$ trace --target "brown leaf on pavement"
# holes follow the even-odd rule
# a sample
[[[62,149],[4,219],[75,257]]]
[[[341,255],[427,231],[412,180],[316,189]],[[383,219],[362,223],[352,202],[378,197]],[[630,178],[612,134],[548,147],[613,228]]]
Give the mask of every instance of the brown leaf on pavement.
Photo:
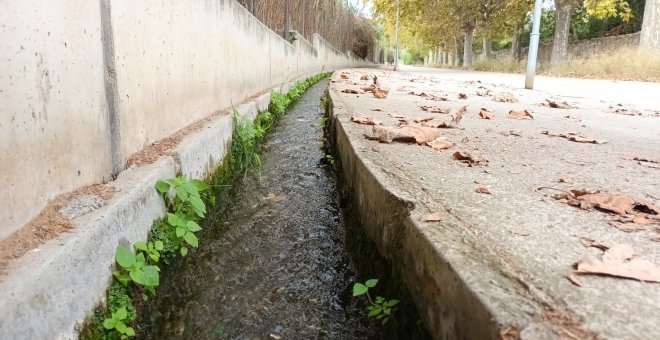
[[[364,94],[365,92],[361,90],[353,89],[345,89],[341,90],[342,93],[357,94]]]
[[[577,268],[575,272],[581,274],[587,274],[604,275],[638,280],[648,282],[656,282],[660,283],[660,267],[646,260],[639,258],[634,250],[630,245],[624,244],[618,244],[613,246],[604,253],[600,260],[590,255],[586,256],[576,264]]]
[[[422,215],[420,221],[423,222],[436,222],[441,221],[445,219],[445,216],[442,215],[437,213],[432,213],[428,214]]]
[[[372,92],[375,98],[383,99],[387,97],[389,91],[377,88],[373,88]]]
[[[378,108],[372,108],[371,111],[375,111],[382,112],[382,109]]]
[[[340,77],[342,79],[347,79],[349,78],[347,74],[341,74]]]
[[[571,141],[580,143],[601,144],[607,143],[607,141],[602,140],[598,140],[584,136],[579,133],[575,132],[569,132],[563,133],[551,131],[544,131],[541,133],[548,135],[548,136],[565,138]]]
[[[452,117],[452,122],[451,120],[450,125],[454,126],[458,126],[462,118],[467,111],[467,106],[464,106],[459,109],[455,111],[451,109],[450,113]]]
[[[566,101],[561,102],[555,101],[549,99],[545,99],[546,102],[539,104],[542,106],[547,106],[553,108],[565,109],[572,108]]]
[[[351,117],[351,121],[359,124],[368,125],[382,125],[382,122],[378,120],[371,117]]]
[[[623,114],[626,115],[637,116],[641,116],[642,114],[641,112],[635,109],[631,108],[624,107],[622,104],[618,104],[614,106],[610,106],[605,110],[606,112]]]
[[[570,282],[579,287],[582,287],[582,285],[580,281],[577,278],[574,271],[572,271],[566,275],[566,277]]]
[[[430,142],[425,143],[432,148],[437,151],[441,151],[445,149],[447,149],[453,146],[453,143],[441,137],[434,140]]]
[[[519,340],[520,338],[520,333],[518,329],[516,327],[512,326],[507,326],[500,330],[499,335],[499,340]]]
[[[458,96],[459,99],[467,99],[467,95],[463,93],[459,93]]]
[[[453,109],[449,111],[453,119],[449,122],[430,121],[421,123],[425,126],[436,128],[457,128],[462,118],[467,111],[467,107],[463,105],[463,107],[457,110]]]
[[[378,88],[375,85],[371,84],[369,86],[361,87],[362,90],[366,92],[371,92],[376,88]]]
[[[576,206],[586,210],[594,208],[600,210],[620,215],[633,215],[646,214],[650,216],[657,216],[660,212],[660,208],[650,201],[646,199],[638,198],[633,198],[627,195],[617,194],[592,193],[585,190],[577,190],[573,189],[568,193],[552,195],[555,200],[567,200],[568,205]],[[630,222],[635,223],[634,219],[623,222]],[[642,218],[637,218],[637,222],[641,222]]]
[[[477,165],[481,164],[486,165],[488,162],[488,160],[482,157],[473,156],[467,152],[463,151],[458,151],[453,154],[453,158],[456,160],[460,161],[467,164],[471,166],[473,165]]]
[[[360,78],[360,80],[368,80],[371,78],[367,75],[362,75]]]
[[[572,183],[573,179],[571,177],[567,176],[563,176],[558,179],[558,182],[563,183]]]
[[[501,92],[494,95],[492,100],[495,101],[500,102],[517,103],[518,101],[511,93],[507,92]]]
[[[481,187],[477,187],[475,190],[476,193],[487,194],[491,194],[491,193],[486,187],[480,186]]]
[[[427,122],[432,120],[436,117],[432,116],[428,116],[430,117],[417,118],[413,120],[416,123],[418,123]]]
[[[449,109],[442,108],[429,106],[420,106],[420,108],[424,111],[426,111],[432,113],[448,113],[449,111]]]
[[[480,118],[490,120],[494,119],[494,114],[489,110],[485,108],[481,108],[479,115]]]
[[[641,165],[646,167],[660,169],[660,159],[653,158],[647,157],[624,157],[624,159],[629,160],[637,161],[639,165]]]
[[[586,247],[594,247],[605,251],[606,250],[612,247],[611,246],[611,245],[607,243],[600,242],[590,238],[584,237],[580,237],[580,242]]]
[[[384,143],[390,143],[394,141],[401,142],[414,142],[418,144],[423,144],[434,140],[438,137],[439,133],[438,129],[428,127],[407,125],[400,127],[381,126],[375,125],[373,127],[373,138]]]
[[[528,110],[519,111],[515,111],[511,110],[508,114],[507,117],[513,119],[534,119],[534,118]]]

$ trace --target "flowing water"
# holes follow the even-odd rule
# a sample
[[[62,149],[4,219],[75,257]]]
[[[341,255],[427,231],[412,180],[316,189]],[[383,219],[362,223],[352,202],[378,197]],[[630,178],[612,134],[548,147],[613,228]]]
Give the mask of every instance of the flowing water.
[[[146,306],[144,328],[148,339],[348,339],[373,338],[377,335],[365,317],[364,306],[350,296],[355,274],[344,243],[344,230],[336,196],[336,184],[331,172],[323,168],[322,131],[317,122],[322,117],[319,100],[328,83],[324,80],[308,90],[269,133],[262,152],[263,169],[261,177],[250,175],[234,184],[229,201],[221,201],[206,221],[199,248],[166,270],[157,298]]]

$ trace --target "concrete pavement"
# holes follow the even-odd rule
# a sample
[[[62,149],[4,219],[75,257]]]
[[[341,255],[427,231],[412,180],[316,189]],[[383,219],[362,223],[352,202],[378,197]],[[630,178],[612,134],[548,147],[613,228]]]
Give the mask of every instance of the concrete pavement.
[[[330,88],[336,141],[341,167],[367,232],[406,281],[428,329],[438,339],[526,338],[531,339],[562,338],[659,339],[660,284],[609,275],[574,274],[575,264],[589,256],[599,260],[608,249],[618,249],[621,244],[631,245],[639,258],[660,266],[658,204],[660,200],[660,167],[651,161],[660,159],[660,84],[537,77],[536,91],[522,90],[524,76],[404,67],[399,73],[380,69],[346,70],[343,79],[338,71]],[[438,152],[429,146],[398,142],[382,143],[374,139],[374,126],[351,122],[351,118],[375,118],[385,127],[433,125],[451,120],[451,115],[429,111],[457,110],[465,105],[468,109],[457,127],[439,129],[440,136],[454,145]],[[587,204],[594,196],[574,197],[570,189],[631,196],[637,208],[618,215],[607,204]],[[389,91],[385,99],[376,98],[371,92],[354,94],[340,92],[347,89],[359,91],[373,81],[360,79],[362,75],[377,76],[379,87]],[[453,158],[459,151],[488,161],[470,165]],[[572,133],[604,143],[580,143],[554,135]],[[518,102],[493,102],[495,94],[508,91]],[[508,119],[510,111],[528,111],[534,119]],[[488,120],[478,117],[482,107],[492,112],[494,119]],[[422,216],[438,213],[440,221],[422,222]],[[615,264],[608,262],[605,267],[627,266],[630,256]],[[545,99],[571,108],[551,108]],[[644,270],[657,274],[657,267],[649,266]],[[648,202],[648,209],[639,208],[641,202]]]

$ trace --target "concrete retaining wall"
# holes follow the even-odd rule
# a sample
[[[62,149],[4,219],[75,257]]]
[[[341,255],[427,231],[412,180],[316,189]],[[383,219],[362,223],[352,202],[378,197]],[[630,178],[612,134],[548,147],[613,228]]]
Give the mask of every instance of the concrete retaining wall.
[[[129,156],[156,141],[166,137],[192,123],[278,85],[311,73],[348,66],[359,66],[365,63],[337,50],[316,34],[311,44],[299,38],[291,44],[269,29],[234,0],[208,0],[147,2],[123,0],[63,0],[44,4],[34,1],[9,0],[0,12],[0,39],[7,46],[0,50],[0,177],[4,184],[0,189],[0,218],[6,222],[0,225],[0,240],[4,239],[34,217],[54,196],[91,183],[106,181],[123,169]]]
[[[0,275],[0,339],[70,339],[76,337],[76,327],[103,298],[111,277],[114,251],[117,245],[145,239],[154,219],[164,216],[164,206],[154,187],[156,180],[171,177],[179,171],[188,176],[203,177],[222,163],[230,147],[233,122],[228,110],[232,106],[252,118],[267,108],[271,90],[286,92],[297,81],[321,72],[347,66],[362,66],[368,63],[336,50],[317,34],[311,43],[300,38],[290,43],[268,29],[233,0],[209,0],[141,2],[122,0],[62,0],[47,3],[9,0],[0,12],[0,41],[7,43],[0,53],[0,176],[3,184],[0,190],[0,241],[5,239],[36,215],[55,196],[88,184],[110,181],[114,173],[119,177],[110,183],[117,191],[108,201],[92,195],[91,201],[100,201],[102,205],[71,219],[74,229],[11,261],[5,273]],[[169,154],[148,165],[124,170],[126,160],[132,154],[201,120]],[[90,203],[84,196],[79,204]]]
[[[101,42],[101,20],[98,3],[82,0],[63,0],[55,2],[44,2],[36,0],[10,0],[4,2],[0,15],[0,111],[0,210],[0,241],[19,228],[41,210],[53,195],[109,178],[111,173],[110,138],[107,103],[105,99],[103,49]]]

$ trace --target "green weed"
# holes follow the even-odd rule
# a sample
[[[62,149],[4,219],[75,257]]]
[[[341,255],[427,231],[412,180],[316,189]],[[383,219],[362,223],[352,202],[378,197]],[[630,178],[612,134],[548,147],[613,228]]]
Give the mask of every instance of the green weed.
[[[388,300],[378,295],[375,300],[372,300],[368,289],[375,287],[378,282],[378,279],[369,279],[364,284],[360,283],[355,283],[353,287],[353,295],[354,297],[366,295],[370,306],[367,307],[368,317],[371,317],[381,321],[381,325],[385,325],[393,315],[396,310],[395,306],[401,301],[393,299]]]

